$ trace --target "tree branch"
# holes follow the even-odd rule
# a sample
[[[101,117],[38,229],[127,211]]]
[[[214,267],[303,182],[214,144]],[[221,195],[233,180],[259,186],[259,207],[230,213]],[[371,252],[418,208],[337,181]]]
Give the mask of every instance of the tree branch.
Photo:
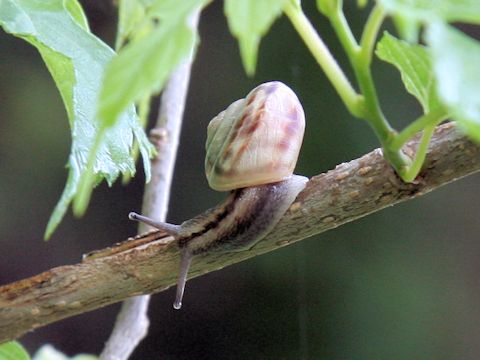
[[[438,127],[433,135],[424,168],[415,182],[409,184],[402,182],[383,158],[380,150],[376,150],[350,162],[338,165],[334,170],[313,177],[273,231],[253,248],[248,251],[232,253],[209,253],[195,257],[190,272],[190,277],[195,277],[273,250],[333,228],[400,202],[417,197],[459,178],[480,170],[480,148],[472,143],[450,123]],[[0,343],[20,336],[30,330],[64,318],[95,309],[133,296],[158,292],[175,284],[179,261],[179,250],[173,239],[157,231],[152,231],[111,250],[104,250],[78,264],[57,267],[33,277],[0,287]],[[403,149],[411,158],[419,142],[418,136]]]

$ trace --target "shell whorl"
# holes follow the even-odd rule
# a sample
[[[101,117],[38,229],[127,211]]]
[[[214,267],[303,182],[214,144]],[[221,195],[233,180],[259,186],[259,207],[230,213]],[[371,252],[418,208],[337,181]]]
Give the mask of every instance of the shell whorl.
[[[212,189],[223,191],[281,181],[292,174],[297,160],[303,138],[305,123],[304,111],[295,93],[285,84],[276,81],[262,84],[251,91],[246,98],[235,101],[225,110],[212,119],[208,127],[205,167],[207,179]]]

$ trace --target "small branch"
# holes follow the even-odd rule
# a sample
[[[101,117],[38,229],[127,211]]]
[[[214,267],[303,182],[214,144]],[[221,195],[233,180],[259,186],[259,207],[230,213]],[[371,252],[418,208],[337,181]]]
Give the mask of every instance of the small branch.
[[[188,60],[181,64],[171,75],[162,94],[158,118],[155,126],[151,131],[151,136],[157,151],[157,157],[152,160],[152,179],[145,187],[142,209],[143,214],[161,221],[165,221],[167,213],[171,186],[185,105],[194,55],[192,51]],[[138,345],[148,332],[149,321],[147,314],[150,295],[141,295],[125,300],[115,322],[114,328],[100,356],[100,360],[126,360]],[[197,28],[200,12],[198,9],[192,16],[190,26]],[[147,225],[139,223],[139,233],[143,233],[150,229]]]
[[[429,151],[423,169],[414,183],[405,183],[400,180],[378,149],[358,159],[338,165],[334,170],[313,177],[273,231],[253,248],[247,251],[232,253],[208,253],[194,258],[190,274],[192,278],[279,248],[308,237],[323,232],[400,202],[420,196],[450,182],[480,170],[480,148],[458,131],[451,122],[436,128],[429,147]],[[62,319],[117,302],[132,296],[159,292],[175,284],[179,261],[179,250],[173,239],[155,231],[123,245],[123,251],[110,252],[110,256],[93,256],[78,264],[57,267],[33,277],[0,287],[0,343],[20,336],[28,331]],[[403,148],[408,153],[414,153],[419,143],[418,135]]]

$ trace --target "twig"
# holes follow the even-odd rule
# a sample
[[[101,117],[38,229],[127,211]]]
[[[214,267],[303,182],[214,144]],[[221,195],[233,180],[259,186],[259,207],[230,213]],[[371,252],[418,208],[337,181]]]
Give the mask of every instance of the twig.
[[[194,56],[193,50],[188,59],[181,64],[171,75],[162,94],[158,118],[154,127],[150,133],[150,137],[156,147],[157,155],[152,161],[152,177],[150,182],[145,186],[142,209],[142,213],[160,221],[166,221],[171,186],[178,146],[188,89],[190,76]],[[139,295],[124,301],[115,323],[114,328],[100,356],[100,360],[126,360],[138,345],[148,332],[149,321],[147,314],[150,295]],[[192,16],[191,26],[197,28],[200,11],[196,11]],[[139,234],[150,230],[147,225],[139,223]]]
[[[249,251],[231,253],[209,253],[195,257],[190,274],[192,278],[276,249],[325,231],[403,201],[417,197],[457,179],[480,170],[480,148],[471,142],[450,123],[438,127],[433,135],[424,167],[416,181],[408,184],[401,181],[382,156],[381,150],[376,150],[348,163],[341,164],[329,172],[313,177],[273,231]],[[155,231],[133,242],[134,247],[111,255],[87,258],[84,262],[74,265],[57,267],[33,277],[0,287],[0,343],[18,337],[28,331],[59,320],[117,302],[131,296],[159,292],[175,284],[179,261],[179,250],[174,240]],[[408,154],[414,154],[419,142],[418,135],[403,149]]]

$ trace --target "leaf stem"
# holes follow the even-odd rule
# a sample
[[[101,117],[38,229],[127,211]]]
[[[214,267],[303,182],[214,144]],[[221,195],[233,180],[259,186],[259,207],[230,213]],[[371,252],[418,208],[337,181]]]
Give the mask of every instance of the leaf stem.
[[[370,14],[360,41],[360,50],[354,53],[350,59],[364,100],[364,105],[365,113],[363,118],[368,121],[379,139],[382,146],[385,157],[399,173],[403,172],[405,168],[409,168],[410,159],[403,154],[399,149],[392,149],[391,144],[397,133],[391,126],[382,111],[375,86],[371,69],[371,65],[374,47],[379,30],[385,18],[385,13],[380,5],[376,4]]]
[[[360,51],[360,47],[357,42],[346,19],[341,7],[339,7],[329,15],[329,19],[331,23],[333,28],[337,35],[350,61],[354,59]]]
[[[372,10],[365,25],[364,31],[361,38],[360,45],[361,50],[359,58],[360,57],[359,61],[364,63],[369,66],[371,63],[374,48],[380,27],[384,20],[386,15],[382,7],[377,3]]]
[[[323,70],[349,111],[356,117],[361,117],[362,111],[362,96],[358,94],[352,86],[344,73],[331,53],[328,48],[303,12],[301,6],[288,2],[284,9],[285,13],[300,36],[320,66]]]
[[[402,179],[406,182],[412,182],[416,178],[420,171],[425,160],[428,148],[429,143],[435,129],[436,123],[431,123],[424,128],[422,137],[419,144],[416,152],[415,157],[409,168],[401,175]]]
[[[432,124],[436,125],[448,117],[448,113],[444,109],[440,108],[433,109],[434,110],[423,115],[414,121],[410,124],[397,135],[391,142],[390,147],[394,150],[398,150],[414,135],[424,129],[427,125]]]

